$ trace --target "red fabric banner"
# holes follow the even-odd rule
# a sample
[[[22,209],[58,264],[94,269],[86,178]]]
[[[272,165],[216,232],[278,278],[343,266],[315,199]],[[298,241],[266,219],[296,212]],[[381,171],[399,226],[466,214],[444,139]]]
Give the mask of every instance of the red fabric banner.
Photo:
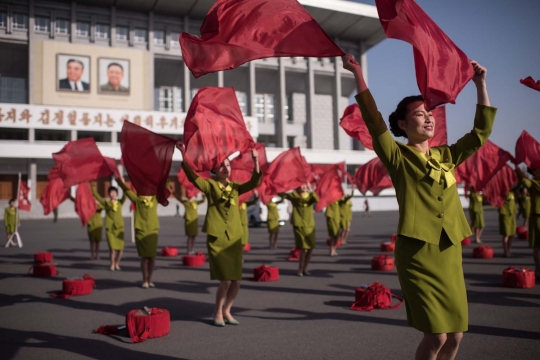
[[[242,153],[254,147],[255,143],[247,129],[233,88],[205,87],[198,91],[191,104],[186,117],[184,125],[185,161],[196,171],[209,171],[219,166],[229,156],[238,151]]]
[[[254,169],[254,163],[252,159],[251,150],[249,150],[241,154],[231,161],[231,170],[230,179],[240,183],[244,183],[250,180]],[[267,173],[269,165],[267,161],[265,145],[261,143],[256,143],[255,147],[258,152],[259,158],[259,166],[263,176]],[[249,200],[257,189],[252,190],[239,196],[239,205]]]
[[[517,177],[515,171],[508,165],[504,165],[487,183],[483,189],[483,193],[489,203],[498,208],[501,208],[504,204],[506,199],[509,192],[517,182]]]
[[[540,91],[540,80],[539,80],[535,82],[533,78],[530,76],[526,77],[528,78],[522,79],[521,78],[520,83],[526,86],[535,90]]]
[[[484,187],[500,169],[504,167],[508,161],[513,159],[512,155],[506,151],[500,148],[489,140],[479,149],[479,150],[464,162],[457,167],[460,179],[470,185],[477,191],[482,191]]]
[[[328,170],[322,175],[315,191],[319,198],[319,200],[315,206],[315,210],[319,211],[338,200],[344,195],[342,186],[343,170],[345,164],[343,161],[342,163],[336,164]]]
[[[207,14],[200,30],[201,38],[183,32],[179,39],[184,60],[187,66],[196,78],[208,73],[236,68],[241,65],[252,60],[273,57],[333,57],[345,55],[343,51],[339,48],[297,0],[218,0],[212,7]]]
[[[69,188],[65,188],[62,180],[59,175],[59,172],[57,168],[52,168],[49,172],[48,177],[50,180],[43,192],[40,199],[40,203],[43,205],[44,211],[44,215],[47,215],[60,205],[64,201],[70,198],[70,192]]]
[[[147,196],[156,195],[159,203],[164,206],[168,205],[168,199],[170,192],[166,185],[169,175],[172,162],[172,158],[177,141],[164,135],[157,134],[130,122],[124,121],[120,138],[123,163],[129,176],[131,183],[134,187],[138,195]]]
[[[82,183],[77,186],[75,201],[75,210],[81,220],[83,226],[87,225],[91,217],[93,216],[97,209],[96,201],[93,195],[90,187],[88,183]]]
[[[29,197],[30,189],[27,185],[26,183],[21,180],[19,183],[18,205],[18,209],[22,211],[30,211],[31,209],[31,202],[29,201]]]
[[[517,164],[525,162],[528,167],[535,168],[540,168],[540,143],[533,138],[528,132],[524,130],[518,139],[516,143],[515,150],[515,159]]]
[[[358,168],[355,174],[354,179],[357,188],[364,196],[369,190],[377,196],[383,189],[394,186],[393,185],[388,175],[387,170],[379,158],[375,158]]]
[[[380,20],[387,37],[401,40],[411,44],[413,48],[417,82],[424,99],[427,109],[430,110],[441,104],[450,103],[454,104],[458,95],[475,74],[468,58],[421,8],[421,7],[412,0],[375,0]]]
[[[108,177],[112,175],[120,177],[114,159],[105,159],[101,154],[93,138],[84,138],[82,139],[68,142],[60,151],[52,155],[58,169],[60,176],[64,183],[65,187],[70,187],[74,185],[95,180],[104,177]]]
[[[434,147],[448,144],[447,130],[446,111],[445,106],[441,106],[432,110],[432,113],[435,120],[435,127],[434,136],[430,139],[428,141],[430,147]]]
[[[348,135],[360,141],[366,149],[373,150],[372,140],[371,136],[363,119],[358,104],[351,104],[346,108],[342,117],[340,121],[340,125],[345,131]]]
[[[200,192],[200,190],[198,189],[188,180],[186,175],[181,166],[177,174],[177,177],[180,184],[185,190],[185,195],[189,198],[191,198],[197,196]],[[201,172],[196,174],[205,179],[208,179],[210,176],[208,172]]]

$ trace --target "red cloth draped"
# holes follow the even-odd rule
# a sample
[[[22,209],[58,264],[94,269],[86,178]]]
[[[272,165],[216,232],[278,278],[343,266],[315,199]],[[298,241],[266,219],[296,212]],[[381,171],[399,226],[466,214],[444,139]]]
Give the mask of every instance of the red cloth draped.
[[[52,155],[65,186],[68,187],[78,184],[95,180],[104,177],[108,177],[112,175],[120,177],[114,159],[104,158],[101,154],[93,138],[84,138],[76,141],[71,141],[67,144],[58,152]]]
[[[189,198],[191,198],[197,196],[200,192],[187,178],[187,177],[181,166],[180,169],[177,174],[177,177],[180,184],[185,190],[186,194],[185,195]],[[205,179],[208,179],[210,176],[208,172],[201,172],[196,174]]]
[[[515,150],[515,155],[516,163],[520,163],[525,162],[528,167],[535,168],[540,168],[540,143],[533,138],[528,132],[524,130],[518,139],[516,143]]]
[[[514,170],[508,165],[504,165],[488,182],[483,189],[483,193],[489,203],[498,208],[501,208],[504,204],[506,199],[509,192],[512,188],[517,182],[517,177]]]
[[[130,180],[136,190],[138,195],[149,196],[156,195],[159,203],[164,206],[168,205],[168,199],[170,192],[166,185],[169,175],[172,163],[172,158],[177,140],[158,134],[152,132],[128,121],[124,121],[120,138],[123,163],[127,171]]]
[[[205,74],[222,70],[233,69],[252,60],[273,57],[333,57],[345,55],[343,51],[337,46],[312,17],[296,0],[219,0],[211,8],[205,18],[200,30],[201,38],[183,32],[179,39],[184,61],[196,79]]]
[[[185,159],[195,171],[209,171],[219,166],[224,160],[237,151],[243,152],[254,147],[254,142],[247,129],[233,88],[205,87],[198,91],[191,104],[185,120],[184,127]]]
[[[64,201],[70,198],[70,192],[69,188],[65,188],[58,169],[55,167],[50,170],[48,175],[49,181],[43,192],[41,196],[40,201],[44,209],[44,215],[47,215],[60,205]]]
[[[363,119],[358,104],[351,104],[346,108],[342,117],[340,121],[340,125],[345,131],[348,135],[360,141],[366,149],[373,150],[372,140],[371,136]]]
[[[18,209],[22,211],[30,211],[31,209],[31,204],[29,200],[29,197],[30,189],[27,185],[26,182],[20,181],[19,184],[18,205]]]
[[[528,78],[522,79],[521,78],[520,83],[526,86],[535,90],[540,91],[540,80],[539,80],[535,82],[533,78],[530,76],[526,77]]]
[[[87,225],[91,217],[93,216],[97,209],[96,201],[93,195],[88,183],[82,183],[77,186],[75,201],[75,210],[81,220],[83,226]]]
[[[344,162],[336,164],[324,173],[321,177],[315,190],[315,193],[318,195],[319,199],[315,206],[315,211],[320,211],[324,208],[336,201],[340,199],[344,195],[342,186],[343,170],[345,164]]]
[[[378,195],[383,189],[394,186],[388,176],[387,170],[379,158],[375,158],[367,163],[359,167],[356,172],[354,177],[354,181],[358,190],[364,195],[370,190],[374,195]]]
[[[430,139],[428,141],[430,147],[434,147],[448,144],[447,130],[446,111],[445,106],[441,106],[432,110],[432,113],[435,120],[435,127],[434,136]]]
[[[245,183],[251,179],[254,167],[254,163],[251,155],[251,151],[246,151],[231,161],[231,171],[230,180],[241,183]],[[261,143],[256,143],[255,147],[259,155],[259,166],[261,171],[264,176],[268,170],[269,165],[267,161],[265,145]],[[249,200],[257,188],[239,196],[239,205]]]
[[[417,82],[428,111],[444,103],[454,103],[458,95],[475,73],[468,58],[437,25],[413,0],[375,0],[380,20],[387,37],[402,40],[413,46]]]

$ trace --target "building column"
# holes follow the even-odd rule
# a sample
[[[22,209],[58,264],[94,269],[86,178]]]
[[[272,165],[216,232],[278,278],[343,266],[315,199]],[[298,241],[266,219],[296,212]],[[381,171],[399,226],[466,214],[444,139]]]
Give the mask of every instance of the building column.
[[[77,130],[71,130],[70,139],[72,141],[76,141],[77,139]]]
[[[339,133],[340,129],[339,123],[341,116],[339,104],[341,95],[341,59],[337,57],[335,59],[334,86],[333,101],[333,129],[334,147],[335,151],[340,149],[339,137]]]
[[[149,22],[148,27],[149,25],[148,40],[148,47],[149,53],[148,51],[149,61],[149,73],[148,75],[149,87],[147,103],[147,109],[153,112],[155,103],[154,94],[155,82],[154,78],[155,74],[154,75],[155,67],[154,44],[153,40],[154,36],[154,14],[152,10],[149,14]]]
[[[366,46],[364,42],[360,42],[360,64],[362,71],[362,72],[366,85],[368,85],[368,64],[366,50]]]
[[[190,106],[191,102],[191,91],[190,78],[191,74],[189,70],[184,61],[184,112],[187,112]],[[189,33],[189,17],[185,15],[184,20],[184,32]]]
[[[218,87],[224,87],[224,72],[222,71],[218,71],[217,75],[218,81]]]
[[[276,137],[277,147],[286,148],[287,146],[286,136],[285,129],[285,123],[286,113],[285,106],[287,102],[286,93],[286,82],[285,73],[284,58],[280,56],[279,61],[279,98],[277,104],[279,107],[279,111],[276,112],[277,116],[276,123]]]
[[[76,29],[77,29],[76,25],[77,21],[76,12],[76,3],[77,2],[73,1],[71,3],[71,23],[70,42],[73,43],[75,42],[76,34]]]
[[[314,59],[308,57],[307,60],[308,69],[307,72],[307,81],[306,106],[306,127],[307,146],[310,150],[314,147],[313,140],[314,136],[313,105],[315,94],[315,82],[313,64]]]
[[[28,103],[33,105],[34,101],[34,95],[33,91],[34,87],[34,50],[33,52],[34,36],[35,32],[34,31],[35,17],[34,4],[34,0],[29,0],[29,6],[28,29],[28,63],[29,67],[28,74]]]
[[[250,62],[249,63],[249,115],[252,116],[256,116],[256,105],[255,101],[256,93],[256,70],[255,65],[253,61],[252,61]]]
[[[110,36],[110,43],[111,47],[115,47],[116,43],[116,10],[115,6],[112,6],[111,9],[111,17]]]
[[[31,143],[35,142],[35,129],[33,128],[29,128],[28,131],[28,141]]]
[[[37,174],[37,164],[35,160],[30,158],[29,162],[28,173],[28,179],[27,183],[30,188],[29,200],[31,201],[35,199],[36,199]]]

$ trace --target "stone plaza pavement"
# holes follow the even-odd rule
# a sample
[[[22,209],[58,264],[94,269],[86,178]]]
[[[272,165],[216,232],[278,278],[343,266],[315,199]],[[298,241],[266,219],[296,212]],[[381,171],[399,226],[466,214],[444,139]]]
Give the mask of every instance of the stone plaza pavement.
[[[282,226],[277,250],[268,249],[266,228],[250,229],[251,252],[244,256],[244,279],[233,313],[242,325],[219,328],[210,325],[217,282],[209,280],[208,264],[199,268],[185,268],[179,258],[158,257],[154,280],[156,289],[140,289],[139,260],[128,230],[124,260],[120,272],[108,272],[107,245],[103,241],[101,260],[90,261],[86,231],[77,220],[60,219],[55,225],[51,220],[24,221],[20,230],[24,243],[24,248],[0,248],[0,359],[150,359],[154,360],[193,359],[413,359],[416,345],[422,337],[421,333],[407,326],[405,305],[398,309],[360,312],[350,310],[356,287],[377,281],[386,285],[396,294],[401,295],[396,272],[377,272],[370,270],[370,258],[380,254],[379,245],[396,230],[398,212],[377,212],[370,219],[355,212],[348,246],[340,248],[338,257],[329,257],[325,246],[326,230],[323,214],[316,214],[317,245],[310,270],[313,277],[296,277],[297,263],[285,260],[294,243],[291,225]],[[470,325],[462,343],[458,359],[492,360],[521,359],[540,359],[540,284],[532,289],[514,289],[501,287],[502,271],[510,265],[533,267],[532,252],[523,240],[514,240],[513,259],[502,258],[496,210],[486,209],[486,229],[483,241],[495,249],[495,259],[472,259],[472,246],[463,248],[463,263],[468,293]],[[126,335],[105,336],[92,333],[101,325],[122,325],[127,311],[144,306],[167,308],[171,315],[171,330],[168,336],[134,345]],[[51,298],[47,293],[62,290],[62,279],[85,274],[95,276],[97,287],[91,295],[66,299]],[[50,278],[35,278],[26,274],[33,261],[32,253],[45,250],[52,252],[62,275]],[[160,246],[173,245],[184,249],[183,219],[170,217],[161,219]],[[253,268],[263,264],[279,266],[280,281],[261,283],[249,281]],[[206,252],[203,233],[197,239],[197,249]]]

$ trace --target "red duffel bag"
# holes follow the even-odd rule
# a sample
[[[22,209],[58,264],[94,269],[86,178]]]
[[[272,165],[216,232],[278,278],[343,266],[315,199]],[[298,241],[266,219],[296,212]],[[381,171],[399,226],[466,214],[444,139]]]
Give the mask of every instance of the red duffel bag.
[[[527,268],[516,269],[513,265],[503,271],[503,287],[520,288],[533,288],[535,285],[535,276],[534,271]]]
[[[51,297],[62,298],[68,298],[72,296],[79,296],[91,294],[96,285],[93,277],[85,273],[82,278],[78,278],[66,279],[63,282],[63,287],[62,292],[58,293],[54,293],[50,295]]]
[[[206,255],[200,252],[196,253],[198,254],[192,255],[186,255],[182,256],[182,259],[183,265],[191,267],[197,267],[202,266],[205,264],[207,257]]]
[[[279,280],[279,269],[276,267],[270,266],[272,267],[267,267],[264,263],[261,267],[255,268],[253,270],[254,277],[253,280],[255,281],[264,282],[271,281],[275,281]]]
[[[394,260],[391,256],[387,255],[381,255],[374,257],[371,261],[371,269],[373,270],[386,271],[390,271],[394,269]]]
[[[395,244],[391,242],[382,242],[380,246],[380,251],[385,252],[393,252],[395,248]]]
[[[469,246],[471,243],[471,241],[469,237],[466,238],[461,241],[461,245],[464,246]]]
[[[526,227],[518,226],[516,229],[518,239],[524,240],[528,240],[528,229],[524,228]]]
[[[351,307],[352,310],[363,311],[371,311],[375,309],[395,309],[400,307],[403,302],[403,298],[391,293],[390,289],[377,282],[375,282],[366,288],[364,287],[357,288],[355,292],[355,301]],[[392,297],[400,301],[397,304],[392,306]]]
[[[493,248],[492,248],[488,246],[479,246],[473,249],[473,255],[472,253],[473,258],[482,258],[489,259],[493,258],[494,253]]]
[[[396,242],[397,238],[397,234],[395,233],[393,234],[392,234],[391,238],[391,242],[394,243]]]
[[[170,246],[168,246],[163,248],[162,249],[162,256],[171,257],[179,256],[178,255],[178,249],[174,247]]]
[[[44,263],[41,264],[35,264],[29,269],[28,274],[32,274],[32,276],[39,277],[48,277],[52,276],[57,275],[60,273],[57,271],[56,264]]]
[[[147,339],[157,338],[165,336],[170,332],[170,314],[167,310],[158,308],[151,308],[149,314],[144,310],[139,309],[135,310],[132,310],[126,314],[126,326],[131,340],[135,343],[143,342]]]
[[[342,246],[342,242],[341,238],[338,238],[336,242],[336,247],[338,247]],[[331,240],[329,237],[326,242],[327,247],[328,246],[331,246]]]
[[[299,260],[300,257],[300,253],[301,249],[292,248],[287,259],[289,261],[294,261]]]
[[[40,252],[34,254],[34,262],[37,263],[48,263],[52,262],[53,258],[53,257],[52,253],[48,252]]]

